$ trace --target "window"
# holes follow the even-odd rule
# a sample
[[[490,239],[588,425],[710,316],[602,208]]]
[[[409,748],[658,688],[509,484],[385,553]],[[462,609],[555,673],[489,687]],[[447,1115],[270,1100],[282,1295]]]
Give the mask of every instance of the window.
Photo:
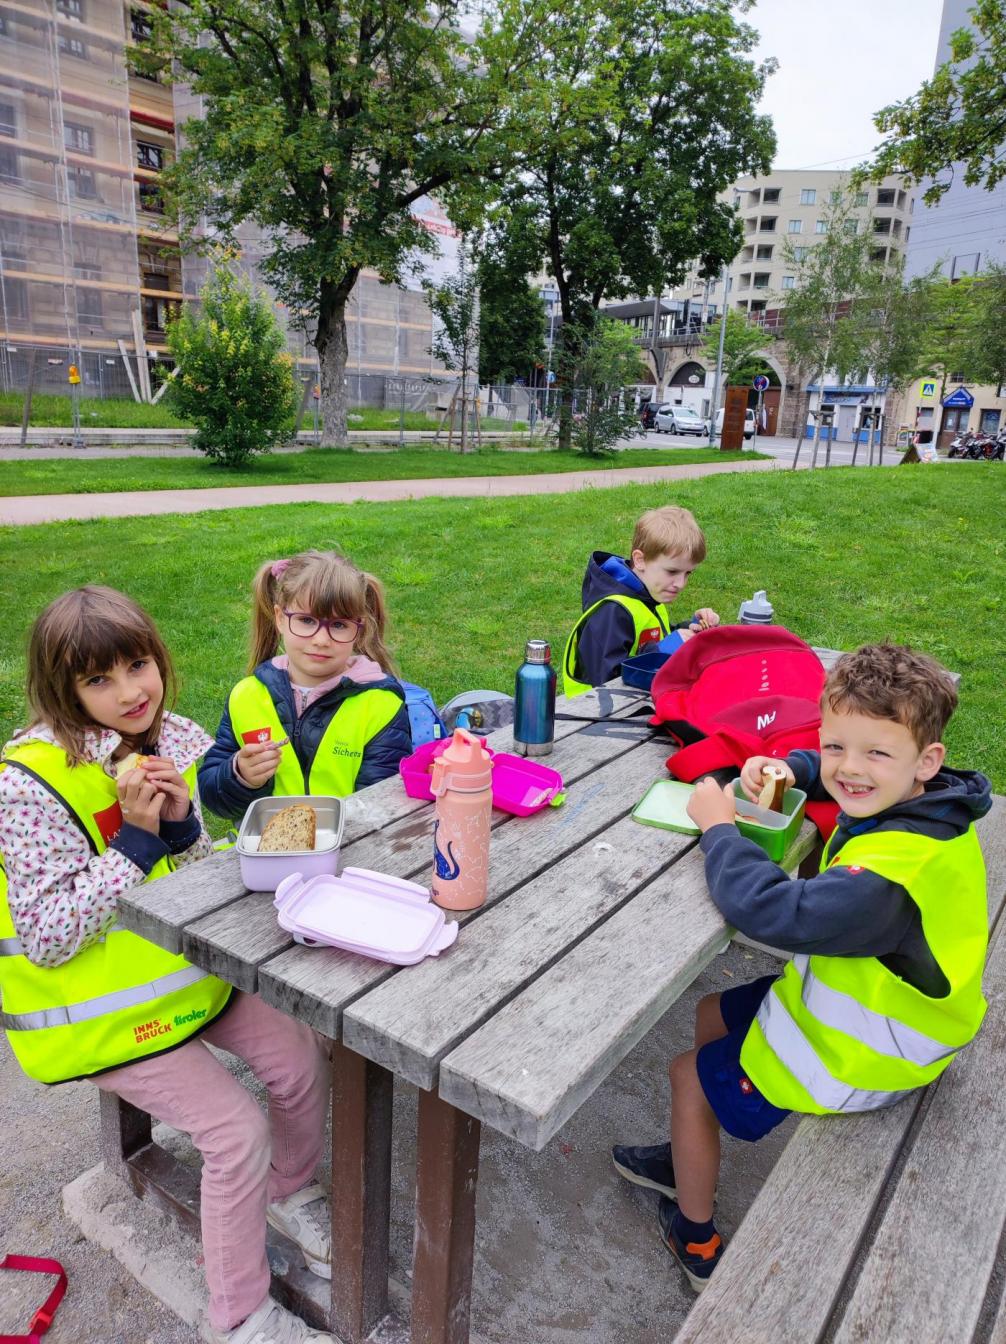
[[[791,290],[795,288],[795,277],[791,275],[784,275],[782,278],[782,285],[781,283],[782,290]]]
[[[865,207],[868,203],[868,191],[857,191],[855,194],[855,200],[854,202],[857,207]]]
[[[751,281],[751,274],[746,272],[741,274],[739,278],[739,289],[746,289],[750,287]]]
[[[888,254],[886,248],[883,247],[873,248],[871,255],[871,260],[877,262],[886,263]]]
[[[69,151],[89,156],[94,156],[94,131],[89,127],[76,123],[64,121],[64,146]]]
[[[770,188],[764,190],[762,194],[763,203],[778,203],[780,196],[780,188]]]
[[[142,42],[150,38],[152,34],[152,28],[150,18],[145,12],[135,9],[130,9],[130,21],[131,37],[134,42]]]
[[[858,220],[854,218],[845,219],[843,227],[846,234],[855,235],[858,233]]]
[[[879,189],[877,193],[877,206],[892,206],[895,204],[896,192],[892,187],[891,189]]]
[[[954,372],[949,374],[948,379],[948,383],[963,384],[965,380],[963,372]]]
[[[775,231],[777,221],[776,217],[762,217],[760,221],[760,231],[765,232],[771,232]]]
[[[754,217],[750,217],[745,220],[746,231],[750,233],[756,230],[757,224],[757,219]]]
[[[762,260],[770,260],[773,255],[773,245],[769,244],[763,244],[757,246],[756,255],[757,259]]]
[[[816,189],[802,189],[800,195],[800,203],[803,205],[812,205],[816,204]]]
[[[882,235],[890,234],[891,228],[891,219],[888,217],[874,218],[873,223],[873,230],[875,234]]]
[[[801,264],[806,258],[809,249],[806,247],[794,247],[792,250],[794,261]]]
[[[27,293],[25,282],[19,279],[5,278],[3,285],[3,298],[6,314],[9,320],[27,320],[28,316]]]
[[[5,263],[26,261],[28,256],[28,242],[25,224],[21,221],[5,218],[3,222],[2,242],[0,240],[0,255]]]
[[[749,311],[753,314],[758,313],[762,313],[766,310],[767,304],[767,300],[752,300]]]
[[[980,413],[980,432],[991,435],[996,435],[999,429],[1002,412],[997,409],[983,409]]]
[[[138,186],[139,208],[152,213],[163,213],[163,203],[158,185],[151,182],[141,182]]]
[[[60,34],[58,40],[58,47],[60,54],[70,56],[79,59],[87,59],[88,53],[86,43],[81,39]]]
[[[750,262],[754,257],[755,250],[752,246],[748,246],[743,249],[740,258],[740,262]]]
[[[0,146],[0,180],[10,181],[18,179],[18,157],[16,152],[13,148]],[[0,136],[14,138],[16,134],[15,107],[8,103],[0,103]]]
[[[79,22],[83,22],[85,16],[84,9],[84,0],[56,0],[56,7],[58,14],[65,18]]]
[[[842,190],[832,190],[829,197],[831,205],[836,205],[840,204],[842,200]]]
[[[906,245],[909,243],[911,229],[909,225],[905,230],[905,241]]]
[[[748,194],[748,204],[750,208],[756,206],[760,203],[761,197],[761,193],[760,189],[752,189]]]
[[[897,194],[897,209],[904,209],[906,195],[903,190],[899,190]]]
[[[981,253],[977,253],[958,255],[953,258],[951,270],[951,280],[955,280],[965,275],[977,275]]]
[[[803,227],[803,219],[790,219],[788,223],[788,234],[798,234],[802,233]]]
[[[67,178],[70,195],[76,198],[94,200],[98,197],[94,173],[88,169],[70,166],[67,170]]]
[[[753,287],[756,289],[765,289],[769,288],[770,280],[770,273],[755,273],[753,279]]]
[[[815,224],[815,233],[819,235],[827,234],[828,230],[828,221],[826,220],[818,219]]]
[[[140,141],[136,143],[137,163],[139,167],[156,171],[160,171],[163,166],[163,148],[155,144]]]
[[[892,232],[895,237],[900,236],[902,227],[901,221],[895,218],[892,222]]]
[[[81,324],[90,326],[101,325],[103,318],[101,291],[89,288],[85,289],[76,289],[76,301],[77,319]]]

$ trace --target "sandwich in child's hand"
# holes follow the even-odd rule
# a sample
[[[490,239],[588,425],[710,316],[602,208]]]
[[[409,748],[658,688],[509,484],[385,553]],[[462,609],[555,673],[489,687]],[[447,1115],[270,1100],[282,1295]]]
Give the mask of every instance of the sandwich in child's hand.
[[[767,765],[762,768],[763,785],[757,801],[758,806],[781,813],[783,806],[783,801],[787,788],[787,776],[786,771],[782,766],[772,765]]]
[[[270,853],[315,850],[317,815],[313,807],[306,804],[294,804],[279,811],[268,821],[262,832],[258,847],[258,853]]]
[[[116,765],[115,770],[115,776],[117,780],[129,771],[144,766],[150,757],[136,752],[131,753]]]

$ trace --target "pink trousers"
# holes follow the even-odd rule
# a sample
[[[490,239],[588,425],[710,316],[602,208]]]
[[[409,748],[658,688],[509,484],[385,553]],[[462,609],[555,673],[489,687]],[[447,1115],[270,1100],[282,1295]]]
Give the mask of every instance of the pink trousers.
[[[236,992],[224,1015],[193,1040],[171,1052],[109,1072],[95,1079],[96,1084],[172,1127],[189,1134],[203,1157],[201,1185],[201,1226],[211,1325],[218,1330],[232,1329],[249,1316],[269,1294],[270,1275],[265,1249],[267,1204],[295,1192],[310,1181],[321,1156],[328,1091],[328,1065],[316,1034],[253,996]],[[209,1043],[243,1059],[268,1090],[268,1115],[209,1048]]]

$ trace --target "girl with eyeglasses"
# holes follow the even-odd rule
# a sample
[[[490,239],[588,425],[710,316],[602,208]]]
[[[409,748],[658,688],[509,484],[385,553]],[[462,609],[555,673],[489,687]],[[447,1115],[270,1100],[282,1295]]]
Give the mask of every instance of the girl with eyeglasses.
[[[310,551],[262,565],[254,578],[250,673],[232,689],[212,747],[199,768],[198,781],[203,803],[220,816],[239,820],[251,802],[260,797],[311,794],[343,797],[393,774],[412,747],[404,690],[394,675],[391,657],[385,644],[386,608],[381,583],[335,552]]]

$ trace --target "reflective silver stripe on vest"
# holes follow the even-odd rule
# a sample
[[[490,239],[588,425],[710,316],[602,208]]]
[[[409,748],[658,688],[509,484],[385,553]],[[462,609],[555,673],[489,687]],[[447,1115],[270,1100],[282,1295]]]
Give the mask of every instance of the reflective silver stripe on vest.
[[[146,984],[122,990],[64,1007],[56,1007],[23,1014],[0,1013],[0,1027],[9,1031],[36,1030],[80,1023],[140,1004],[152,1001],[189,986],[207,977],[208,973],[195,966],[186,966],[164,977]]]
[[[810,1014],[825,1025],[848,1035],[880,1054],[890,1057],[903,1059],[920,1066],[927,1066],[953,1056],[961,1047],[950,1046],[927,1036],[902,1022],[875,1012],[859,1002],[855,998],[824,983],[809,968],[809,958],[802,954],[794,958],[794,964],[803,977],[802,1000]]]
[[[757,1021],[771,1049],[818,1105],[827,1110],[852,1112],[876,1109],[891,1105],[908,1095],[908,1091],[870,1091],[852,1088],[833,1077],[825,1067],[776,993],[770,990],[759,1008]]]
[[[7,938],[0,939],[0,956],[16,956],[23,955],[21,942],[16,936]]]

